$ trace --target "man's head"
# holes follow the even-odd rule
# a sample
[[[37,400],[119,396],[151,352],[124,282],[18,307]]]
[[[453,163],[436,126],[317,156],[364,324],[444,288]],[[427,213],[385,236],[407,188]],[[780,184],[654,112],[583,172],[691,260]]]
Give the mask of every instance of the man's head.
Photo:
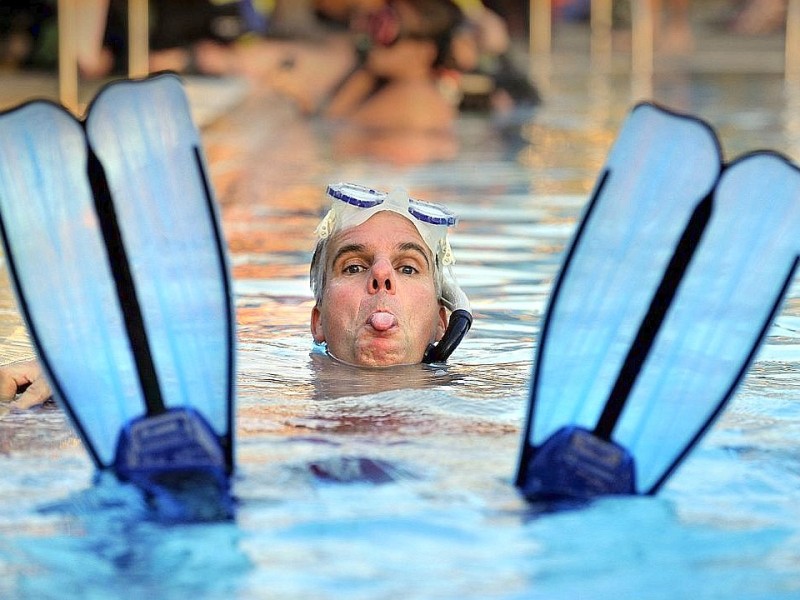
[[[441,290],[457,287],[445,271],[454,260],[446,236],[448,226],[455,223],[455,218],[441,207],[411,200],[400,190],[388,195],[361,187],[344,184],[328,188],[334,206],[316,230],[320,237],[311,265],[311,283],[316,302],[312,312],[311,327],[315,342],[326,343],[330,353],[340,360],[357,365],[382,366],[420,362],[428,346],[442,337],[448,321]]]
[[[368,58],[371,70],[374,66],[382,76],[389,76],[397,69],[396,60],[422,59],[428,68],[442,66],[449,55],[451,41],[454,33],[463,21],[463,14],[458,5],[451,0],[386,0],[382,9],[373,11],[368,15],[365,27],[371,44],[371,51]],[[402,46],[407,46],[403,51],[398,50]]]

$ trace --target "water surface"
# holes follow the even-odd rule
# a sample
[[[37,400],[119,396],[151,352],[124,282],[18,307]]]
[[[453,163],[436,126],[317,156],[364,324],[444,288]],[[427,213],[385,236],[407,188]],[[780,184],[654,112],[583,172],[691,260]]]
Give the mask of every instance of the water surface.
[[[141,499],[134,492],[105,479],[94,486],[91,463],[56,407],[2,415],[0,427],[0,598],[126,597],[194,598],[796,598],[800,593],[800,368],[800,289],[796,284],[747,380],[717,424],[658,497],[602,500],[580,511],[536,515],[511,486],[534,351],[546,299],[570,237],[621,122],[637,97],[626,75],[590,76],[574,66],[549,80],[544,105],[512,126],[483,116],[466,116],[459,122],[456,158],[430,162],[426,158],[449,153],[439,140],[399,140],[390,156],[341,138],[337,132],[298,118],[290,107],[272,96],[253,98],[203,131],[231,254],[239,338],[237,519],[231,523],[167,527],[146,519]],[[313,303],[306,279],[315,226],[326,208],[325,184],[350,180],[385,188],[401,183],[417,197],[448,204],[462,219],[452,238],[458,278],[473,302],[475,328],[444,369],[417,366],[371,372],[334,363],[312,349],[308,320]],[[758,147],[770,147],[800,159],[797,100],[778,74],[701,73],[657,77],[651,96],[673,109],[700,114],[718,128],[727,158]],[[32,354],[2,270],[0,353],[5,362]]]

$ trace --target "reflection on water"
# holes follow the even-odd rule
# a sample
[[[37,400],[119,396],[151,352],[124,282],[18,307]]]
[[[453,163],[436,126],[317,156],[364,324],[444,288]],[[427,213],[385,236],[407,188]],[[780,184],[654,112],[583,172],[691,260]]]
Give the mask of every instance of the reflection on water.
[[[458,152],[458,141],[452,132],[444,131],[407,131],[403,130],[377,131],[366,129],[358,129],[343,127],[332,132],[332,149],[336,156],[346,160],[367,158],[401,166],[407,166],[454,159]]]
[[[302,121],[274,98],[255,98],[203,132],[231,253],[239,337],[237,522],[169,529],[138,519],[138,503],[113,485],[91,486],[90,463],[55,407],[0,417],[0,597],[47,599],[74,589],[75,597],[124,596],[132,590],[157,597],[408,598],[549,598],[588,595],[594,598],[791,598],[800,594],[800,451],[800,372],[800,288],[796,285],[745,385],[714,430],[658,498],[605,500],[575,513],[535,516],[511,486],[534,349],[548,294],[564,249],[631,100],[630,82],[619,77],[587,78],[574,69],[551,80],[545,104],[515,132],[482,116],[464,116],[457,130],[458,152],[423,155],[416,143],[399,150],[405,160]],[[306,279],[315,226],[326,209],[325,184],[334,181],[354,181],[383,188],[402,183],[417,197],[446,203],[463,218],[452,238],[458,278],[473,303],[475,326],[447,365],[368,370],[340,364],[313,350],[308,322],[313,302]],[[653,82],[657,100],[676,109],[699,113],[718,127],[727,157],[764,145],[797,156],[797,120],[778,76],[669,74]],[[6,282],[0,288],[0,351],[6,360],[31,354]]]

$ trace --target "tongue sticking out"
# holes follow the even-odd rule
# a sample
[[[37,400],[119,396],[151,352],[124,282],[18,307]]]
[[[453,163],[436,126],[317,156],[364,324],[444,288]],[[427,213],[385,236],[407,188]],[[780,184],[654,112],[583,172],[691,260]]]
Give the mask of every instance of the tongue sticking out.
[[[396,324],[395,316],[387,312],[376,312],[369,318],[369,323],[376,331],[386,331]]]

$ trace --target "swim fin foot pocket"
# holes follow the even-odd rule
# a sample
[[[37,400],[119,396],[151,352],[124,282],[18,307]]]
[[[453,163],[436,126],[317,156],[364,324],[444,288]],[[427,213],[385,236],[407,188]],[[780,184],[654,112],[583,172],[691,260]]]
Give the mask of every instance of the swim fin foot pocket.
[[[120,433],[113,469],[121,480],[131,482],[152,496],[160,518],[175,521],[213,520],[232,516],[232,506],[225,455],[214,432],[199,413],[191,409],[172,409],[160,415],[138,418],[129,423]]]
[[[539,501],[556,501],[566,499],[584,500],[602,495],[635,494],[634,460],[625,449],[613,442],[602,440],[591,432],[579,427],[563,427],[542,444],[528,465],[521,491],[526,498]]]

